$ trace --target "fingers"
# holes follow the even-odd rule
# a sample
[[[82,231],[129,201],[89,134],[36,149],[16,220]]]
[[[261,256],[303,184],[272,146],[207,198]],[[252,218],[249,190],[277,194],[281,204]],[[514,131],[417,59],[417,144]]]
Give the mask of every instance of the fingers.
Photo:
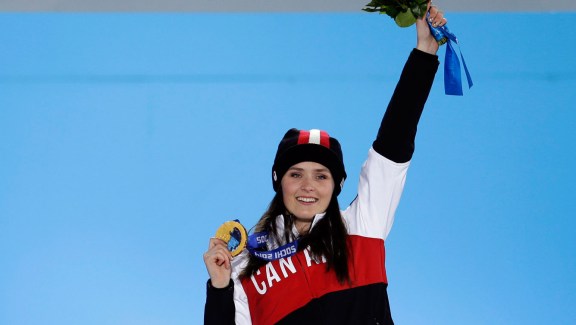
[[[227,247],[227,243],[225,241],[215,237],[211,237],[209,243],[209,249],[217,245],[222,245]]]
[[[233,257],[228,249],[227,244],[223,241],[219,239],[215,238],[210,239],[209,247],[208,251],[206,251],[203,257],[205,262],[207,265],[212,264],[218,266],[223,266],[227,269],[230,269],[231,261]]]
[[[428,21],[432,24],[433,27],[437,27],[445,25],[447,23],[447,19],[444,17],[444,13],[436,6],[434,5],[430,5]]]
[[[204,254],[204,260],[208,268],[210,269],[212,265],[215,266],[220,267],[224,266],[226,269],[230,269],[231,261],[231,256],[225,251],[220,248],[215,248],[217,249],[212,249],[208,251]]]

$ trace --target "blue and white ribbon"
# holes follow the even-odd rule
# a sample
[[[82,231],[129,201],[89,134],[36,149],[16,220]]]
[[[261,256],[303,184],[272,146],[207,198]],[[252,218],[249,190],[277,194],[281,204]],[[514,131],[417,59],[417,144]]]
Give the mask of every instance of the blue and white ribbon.
[[[446,25],[442,26],[434,27],[427,18],[432,34],[439,44],[447,43],[447,47],[445,56],[444,71],[444,76],[445,94],[463,96],[462,85],[460,63],[457,55],[452,44],[453,41],[458,47],[466,75],[469,88],[473,87],[473,83],[459,46],[458,41],[455,35],[449,31]]]
[[[268,232],[260,232],[250,235],[248,238],[248,242],[247,247],[250,253],[255,256],[263,260],[270,261],[276,260],[282,258],[288,257],[296,254],[298,245],[298,240],[281,246],[275,249],[263,251],[262,248],[265,248],[268,238]]]

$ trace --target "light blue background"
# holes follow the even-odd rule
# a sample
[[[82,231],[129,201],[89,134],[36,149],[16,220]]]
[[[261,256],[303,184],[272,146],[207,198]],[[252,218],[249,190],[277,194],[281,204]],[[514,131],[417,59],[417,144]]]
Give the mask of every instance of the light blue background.
[[[210,237],[222,222],[237,218],[252,227],[272,197],[270,170],[277,143],[289,127],[325,129],[342,141],[349,178],[339,200],[343,206],[353,199],[359,171],[404,62],[415,43],[414,28],[398,29],[388,17],[360,12],[356,14],[0,14],[0,325],[45,324],[202,324],[206,274],[202,258]],[[575,14],[448,14],[450,29],[456,33],[476,85],[461,98],[443,94],[443,72],[439,71],[419,128],[417,147],[393,230],[387,242],[387,264],[392,313],[397,324],[576,324],[576,249],[575,151],[576,53]],[[438,52],[443,63],[444,47]]]

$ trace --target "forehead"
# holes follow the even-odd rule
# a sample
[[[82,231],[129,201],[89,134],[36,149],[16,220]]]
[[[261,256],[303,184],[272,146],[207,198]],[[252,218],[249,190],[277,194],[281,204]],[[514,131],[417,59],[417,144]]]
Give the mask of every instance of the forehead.
[[[316,171],[328,171],[329,173],[329,169],[325,166],[319,163],[310,161],[304,161],[306,162],[301,162],[294,165],[289,168],[292,169],[303,170]]]

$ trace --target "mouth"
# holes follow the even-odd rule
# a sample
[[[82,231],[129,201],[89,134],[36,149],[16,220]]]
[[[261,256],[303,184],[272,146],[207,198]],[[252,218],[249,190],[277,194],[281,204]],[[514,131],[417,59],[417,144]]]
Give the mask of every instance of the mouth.
[[[296,197],[296,200],[303,203],[309,204],[317,202],[318,200],[317,198],[309,197]]]

